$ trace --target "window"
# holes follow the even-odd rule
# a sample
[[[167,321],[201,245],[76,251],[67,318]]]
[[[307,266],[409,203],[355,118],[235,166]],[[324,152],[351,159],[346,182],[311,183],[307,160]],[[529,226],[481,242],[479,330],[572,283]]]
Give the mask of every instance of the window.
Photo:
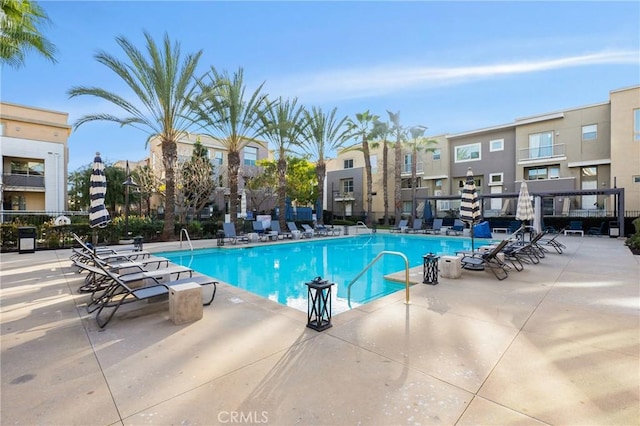
[[[346,194],[352,194],[354,190],[354,184],[353,179],[343,179],[345,180],[341,180],[342,193]]]
[[[634,141],[640,141],[640,109],[634,109],[634,119],[633,123],[634,129]]]
[[[245,147],[244,150],[244,160],[243,165],[255,166],[258,156],[258,149],[255,147]]]
[[[372,174],[378,173],[377,172],[377,163],[378,165],[377,155],[370,155],[370,163],[372,170]]]
[[[587,141],[596,140],[597,138],[597,124],[592,124],[594,125],[590,125],[582,126],[582,139],[583,141]]]
[[[463,145],[455,147],[455,162],[457,163],[461,162],[476,161],[481,160],[481,144],[479,143],[473,144]]]
[[[437,188],[441,188],[442,186],[442,180],[440,179],[436,179],[434,183],[435,187]]]
[[[475,183],[478,194],[480,194],[480,191],[482,187],[482,183],[481,178],[475,178]],[[458,180],[458,185],[460,194],[466,182],[466,178],[463,178]]]
[[[433,154],[433,160],[440,160],[441,158],[441,150],[439,149],[434,149]]]
[[[501,151],[505,150],[504,149],[504,139],[498,139],[494,140],[490,140],[490,152]]]
[[[551,157],[553,153],[553,132],[549,131],[548,132],[538,133],[529,135],[529,159]]]
[[[402,210],[404,215],[405,214],[411,214],[412,210],[412,202],[410,201],[403,201]]]
[[[16,174],[34,176],[44,176],[44,161],[12,160],[11,163],[11,173]]]
[[[633,183],[638,184],[640,184],[640,175],[634,175],[633,178]]]
[[[411,169],[412,155],[410,154],[405,154],[404,157],[404,173],[411,173]]]
[[[354,167],[353,159],[348,159],[344,160],[344,169],[350,169]]]
[[[221,152],[215,152],[214,155],[214,164],[219,166],[223,164],[223,153]]]
[[[553,179],[559,178],[559,165],[555,165],[553,166],[549,166],[533,167],[525,169],[525,175],[528,180]]]
[[[489,185],[502,185],[503,183],[503,177],[504,173],[491,173],[489,176]]]

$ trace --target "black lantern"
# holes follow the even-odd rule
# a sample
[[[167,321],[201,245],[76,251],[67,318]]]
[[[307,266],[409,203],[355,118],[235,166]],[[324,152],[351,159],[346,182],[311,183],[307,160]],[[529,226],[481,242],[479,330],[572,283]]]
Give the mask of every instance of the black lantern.
[[[220,246],[224,246],[225,234],[224,230],[218,230],[217,233],[217,246],[220,247]]]
[[[320,277],[316,277],[313,281],[305,283],[308,288],[308,318],[307,327],[311,328],[317,331],[324,331],[332,326],[331,321],[331,295],[333,283],[329,283]]]
[[[438,263],[439,257],[432,253],[423,256],[423,284],[438,285]]]

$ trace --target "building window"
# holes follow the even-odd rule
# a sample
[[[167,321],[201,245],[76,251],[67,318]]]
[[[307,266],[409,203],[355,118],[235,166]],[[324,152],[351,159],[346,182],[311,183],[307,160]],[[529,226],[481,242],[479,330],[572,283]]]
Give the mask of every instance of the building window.
[[[481,178],[477,177],[474,179],[476,187],[476,191],[477,191],[479,195],[481,193],[482,183]],[[458,180],[458,185],[459,193],[461,193],[464,186],[466,182],[466,178],[463,178]]]
[[[354,184],[353,179],[343,179],[345,180],[341,180],[342,193],[346,194],[352,194],[354,191]]]
[[[634,123],[633,121],[634,129],[634,141],[640,141],[640,109],[634,109]]]
[[[378,173],[377,172],[377,166],[378,162],[377,159],[377,155],[370,155],[370,165],[372,169],[372,174]]]
[[[594,125],[590,125],[582,126],[582,139],[583,141],[587,141],[596,140],[597,138],[597,124],[592,124]]]
[[[529,159],[543,158],[547,157],[551,157],[553,153],[553,131],[549,131],[545,132],[534,134],[529,135]]]
[[[633,178],[633,183],[636,184],[640,184],[640,175],[634,175]]]
[[[481,143],[476,143],[474,144],[463,145],[455,147],[455,161],[456,163],[481,160]]]
[[[498,139],[494,140],[490,140],[490,152],[501,151],[505,150],[504,149],[504,139]]]
[[[405,154],[404,157],[404,169],[403,173],[411,173],[412,154]]]
[[[441,158],[441,150],[439,149],[434,149],[433,152],[433,160],[440,160]]]
[[[245,147],[244,150],[244,160],[243,164],[246,165],[251,166],[255,166],[256,162],[258,158],[258,149],[255,147]]]
[[[552,166],[546,166],[526,168],[525,173],[527,180],[553,179],[559,178],[559,165]]]
[[[436,179],[434,183],[435,187],[437,188],[441,188],[442,186],[442,179]]]
[[[403,214],[411,214],[412,212],[412,202],[410,201],[403,201],[402,210],[403,210]]]
[[[16,174],[34,176],[44,176],[44,161],[14,160],[11,160],[11,174]]]
[[[354,164],[353,159],[347,159],[345,160],[344,161],[344,169],[350,169],[354,167]]]
[[[215,152],[214,155],[214,165],[218,165],[219,166],[223,164],[223,153],[221,152]]]
[[[489,176],[489,185],[502,185],[503,183],[503,179],[504,173],[491,173]]]

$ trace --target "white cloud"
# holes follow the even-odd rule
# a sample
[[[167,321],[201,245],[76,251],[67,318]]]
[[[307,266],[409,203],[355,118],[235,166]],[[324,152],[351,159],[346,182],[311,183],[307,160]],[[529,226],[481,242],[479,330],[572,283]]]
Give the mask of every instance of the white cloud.
[[[282,94],[286,96],[297,96],[309,100],[318,101],[344,99],[353,99],[383,95],[399,91],[426,89],[430,87],[457,84],[475,80],[530,73],[550,71],[568,68],[596,65],[615,65],[640,64],[640,57],[638,51],[607,51],[576,56],[572,56],[549,59],[492,64],[452,67],[404,66],[400,65],[380,66],[366,68],[340,69],[290,76],[280,79],[275,79],[266,85],[269,92]]]

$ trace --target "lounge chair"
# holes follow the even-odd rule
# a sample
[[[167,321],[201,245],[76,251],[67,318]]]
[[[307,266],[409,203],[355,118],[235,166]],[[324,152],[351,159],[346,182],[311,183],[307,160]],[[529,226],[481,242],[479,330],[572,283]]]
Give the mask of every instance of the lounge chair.
[[[432,227],[425,230],[425,233],[430,234],[440,234],[443,223],[443,219],[439,218],[435,218],[437,219],[434,219]]]
[[[564,231],[564,235],[573,234],[578,234],[582,236],[584,235],[583,225],[582,221],[576,221],[578,220],[574,221],[569,221],[569,225]]]
[[[92,247],[85,242],[76,234],[72,232],[72,236],[76,242],[80,245],[80,249],[72,253],[71,260],[74,260],[75,256],[79,255],[81,256],[90,254],[99,255],[102,259],[121,260],[137,260],[152,256],[148,251],[139,250],[133,247],[121,249],[122,248],[104,247]]]
[[[317,224],[315,228],[316,231],[321,233],[326,236],[336,236],[340,235],[340,228],[328,227],[322,224]]]
[[[305,235],[308,237],[313,237],[317,234],[316,233],[313,228],[306,224],[301,224],[301,225],[303,229],[303,235],[307,234]]]
[[[448,235],[452,234],[457,235],[461,235],[464,231],[465,226],[463,222],[459,219],[455,219],[454,222],[453,226],[447,230],[446,234]]]
[[[170,288],[175,285],[189,283],[196,283],[202,286],[213,285],[212,297],[203,305],[208,306],[213,302],[217,288],[217,282],[208,277],[203,275],[191,276],[187,278],[165,282],[161,282],[153,277],[151,284],[141,287],[130,287],[130,280],[127,278],[129,274],[120,275],[100,265],[96,268],[96,273],[101,274],[105,281],[109,281],[111,284],[100,292],[95,291],[92,295],[92,302],[88,308],[89,312],[96,312],[96,320],[100,328],[104,328],[111,320],[120,306],[133,302],[147,300],[168,294]],[[106,315],[105,319],[101,316]]]
[[[398,226],[391,229],[390,232],[402,232],[407,228],[408,224],[408,220],[403,219],[399,222]]]
[[[587,231],[587,235],[600,236],[601,236],[605,235],[606,231],[606,226],[607,228],[606,222],[602,222],[600,226],[601,227],[592,227]]]
[[[413,222],[411,227],[407,228],[407,232],[412,233],[424,233],[425,231],[423,228],[423,219],[419,218],[414,218]]]
[[[509,242],[508,240],[503,240],[489,252],[474,252],[465,254],[461,261],[462,266],[464,269],[475,270],[489,268],[498,280],[503,280],[508,277],[508,272],[509,266],[498,258],[497,254],[500,253]]]
[[[293,233],[295,232],[300,233],[301,237],[306,238],[310,238],[314,235],[313,234],[306,231],[300,231],[297,227],[295,223],[296,222],[287,222],[287,226],[289,230]]]
[[[282,239],[287,238],[292,238],[292,234],[289,230],[289,232],[283,232],[280,227],[279,222],[275,221],[271,221],[271,230],[278,233],[278,238]]]
[[[257,234],[259,239],[262,241],[268,241],[269,238],[265,228],[264,227],[262,222],[257,220],[252,222],[252,224],[253,232]]]
[[[557,252],[557,253],[562,254],[564,249],[567,247],[556,239],[564,233],[565,227],[556,234],[551,238],[541,238],[538,242],[539,246],[544,246],[544,245],[553,247]]]
[[[236,233],[234,224],[230,222],[224,222],[223,225],[224,237],[226,242],[230,242],[235,245],[239,241],[248,242],[247,236],[238,236]]]

